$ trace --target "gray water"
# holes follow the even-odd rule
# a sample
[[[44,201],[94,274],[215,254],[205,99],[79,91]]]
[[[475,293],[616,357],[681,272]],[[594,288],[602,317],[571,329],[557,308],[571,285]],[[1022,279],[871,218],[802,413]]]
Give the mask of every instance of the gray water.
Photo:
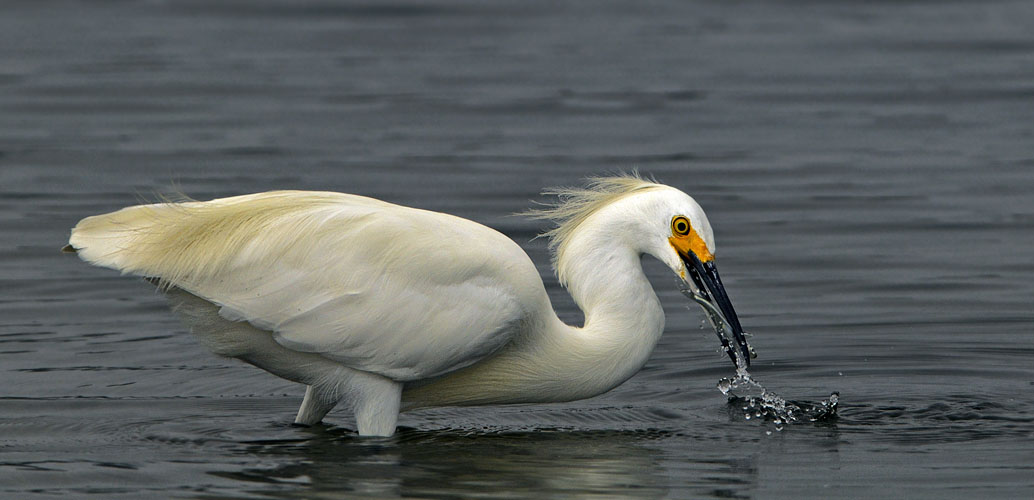
[[[1034,492],[1034,5],[1026,1],[808,2],[302,2],[198,1],[10,2],[0,3],[0,498],[448,498],[829,498],[833,497],[1030,498]],[[254,368],[210,355],[188,335],[149,284],[85,264],[58,251],[76,221],[178,189],[198,199],[283,188],[347,191],[475,219],[515,238],[538,264],[560,317],[577,324],[581,314],[552,277],[538,222],[509,215],[527,209],[544,186],[577,184],[583,176],[634,168],[693,194],[706,209],[716,233],[719,270],[756,350],[752,376],[785,398],[813,403],[840,392],[838,419],[785,426],[749,419],[714,386],[734,372],[698,307],[681,296],[663,265],[645,262],[668,314],[665,336],[643,371],[608,395],[569,404],[429,410],[404,414],[397,437],[359,440],[346,412],[331,413],[324,427],[291,427],[303,390]]]

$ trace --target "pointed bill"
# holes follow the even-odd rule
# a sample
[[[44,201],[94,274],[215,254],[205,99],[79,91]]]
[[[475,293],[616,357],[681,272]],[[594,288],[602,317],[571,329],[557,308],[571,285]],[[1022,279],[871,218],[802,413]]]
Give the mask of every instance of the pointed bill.
[[[752,353],[747,343],[740,323],[715,266],[713,259],[706,262],[701,261],[695,254],[689,253],[688,258],[683,257],[689,274],[698,292],[707,303],[721,314],[721,318],[731,331],[734,344],[733,348],[737,349],[739,359],[742,359],[744,364],[749,367]],[[721,324],[714,327],[720,328]]]

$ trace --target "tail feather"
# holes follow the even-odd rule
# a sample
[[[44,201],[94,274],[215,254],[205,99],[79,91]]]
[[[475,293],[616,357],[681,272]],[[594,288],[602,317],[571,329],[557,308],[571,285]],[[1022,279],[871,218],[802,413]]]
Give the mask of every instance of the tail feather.
[[[77,253],[80,258],[94,265],[115,269],[121,272],[159,279],[166,286],[181,286],[211,277],[229,269],[237,258],[260,239],[262,248],[276,255],[275,249],[290,246],[300,232],[317,225],[327,217],[316,209],[340,202],[342,195],[330,193],[313,193],[281,191],[219,199],[206,202],[192,201],[131,206],[114,212],[85,218],[72,229],[69,244],[64,250]],[[272,232],[278,236],[263,237],[273,227],[289,228]]]
[[[140,258],[144,248],[153,245],[158,213],[164,208],[160,205],[143,205],[128,207],[111,213],[88,217],[80,221],[72,230],[68,245],[61,250],[78,254],[80,258],[92,264],[131,273],[146,272],[141,265]]]

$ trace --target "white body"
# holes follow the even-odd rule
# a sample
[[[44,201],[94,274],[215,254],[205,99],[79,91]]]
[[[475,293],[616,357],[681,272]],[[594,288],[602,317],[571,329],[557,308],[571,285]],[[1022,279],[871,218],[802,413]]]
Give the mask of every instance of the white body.
[[[84,219],[74,229],[69,243],[87,262],[161,280],[175,308],[204,345],[217,354],[241,359],[279,376],[309,386],[296,422],[314,424],[341,401],[354,410],[360,435],[392,435],[400,409],[437,406],[570,401],[600,394],[627,380],[644,365],[664,328],[663,309],[641,269],[640,256],[650,253],[684,276],[684,265],[664,239],[672,214],[684,213],[705,229],[707,244],[713,252],[710,227],[698,205],[680,190],[625,177],[607,180],[578,207],[561,205],[547,215],[562,222],[555,235],[557,272],[586,316],[583,328],[567,326],[557,319],[535,266],[517,244],[493,229],[450,215],[403,207],[359,196],[318,192],[278,191],[208,201],[143,205]]]

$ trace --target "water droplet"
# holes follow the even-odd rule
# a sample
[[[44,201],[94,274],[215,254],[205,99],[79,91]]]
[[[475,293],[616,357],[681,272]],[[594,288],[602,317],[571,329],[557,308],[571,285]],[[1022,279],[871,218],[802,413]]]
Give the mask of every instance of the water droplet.
[[[723,395],[727,395],[732,388],[733,384],[731,380],[727,378],[723,378],[718,382],[717,387]]]

